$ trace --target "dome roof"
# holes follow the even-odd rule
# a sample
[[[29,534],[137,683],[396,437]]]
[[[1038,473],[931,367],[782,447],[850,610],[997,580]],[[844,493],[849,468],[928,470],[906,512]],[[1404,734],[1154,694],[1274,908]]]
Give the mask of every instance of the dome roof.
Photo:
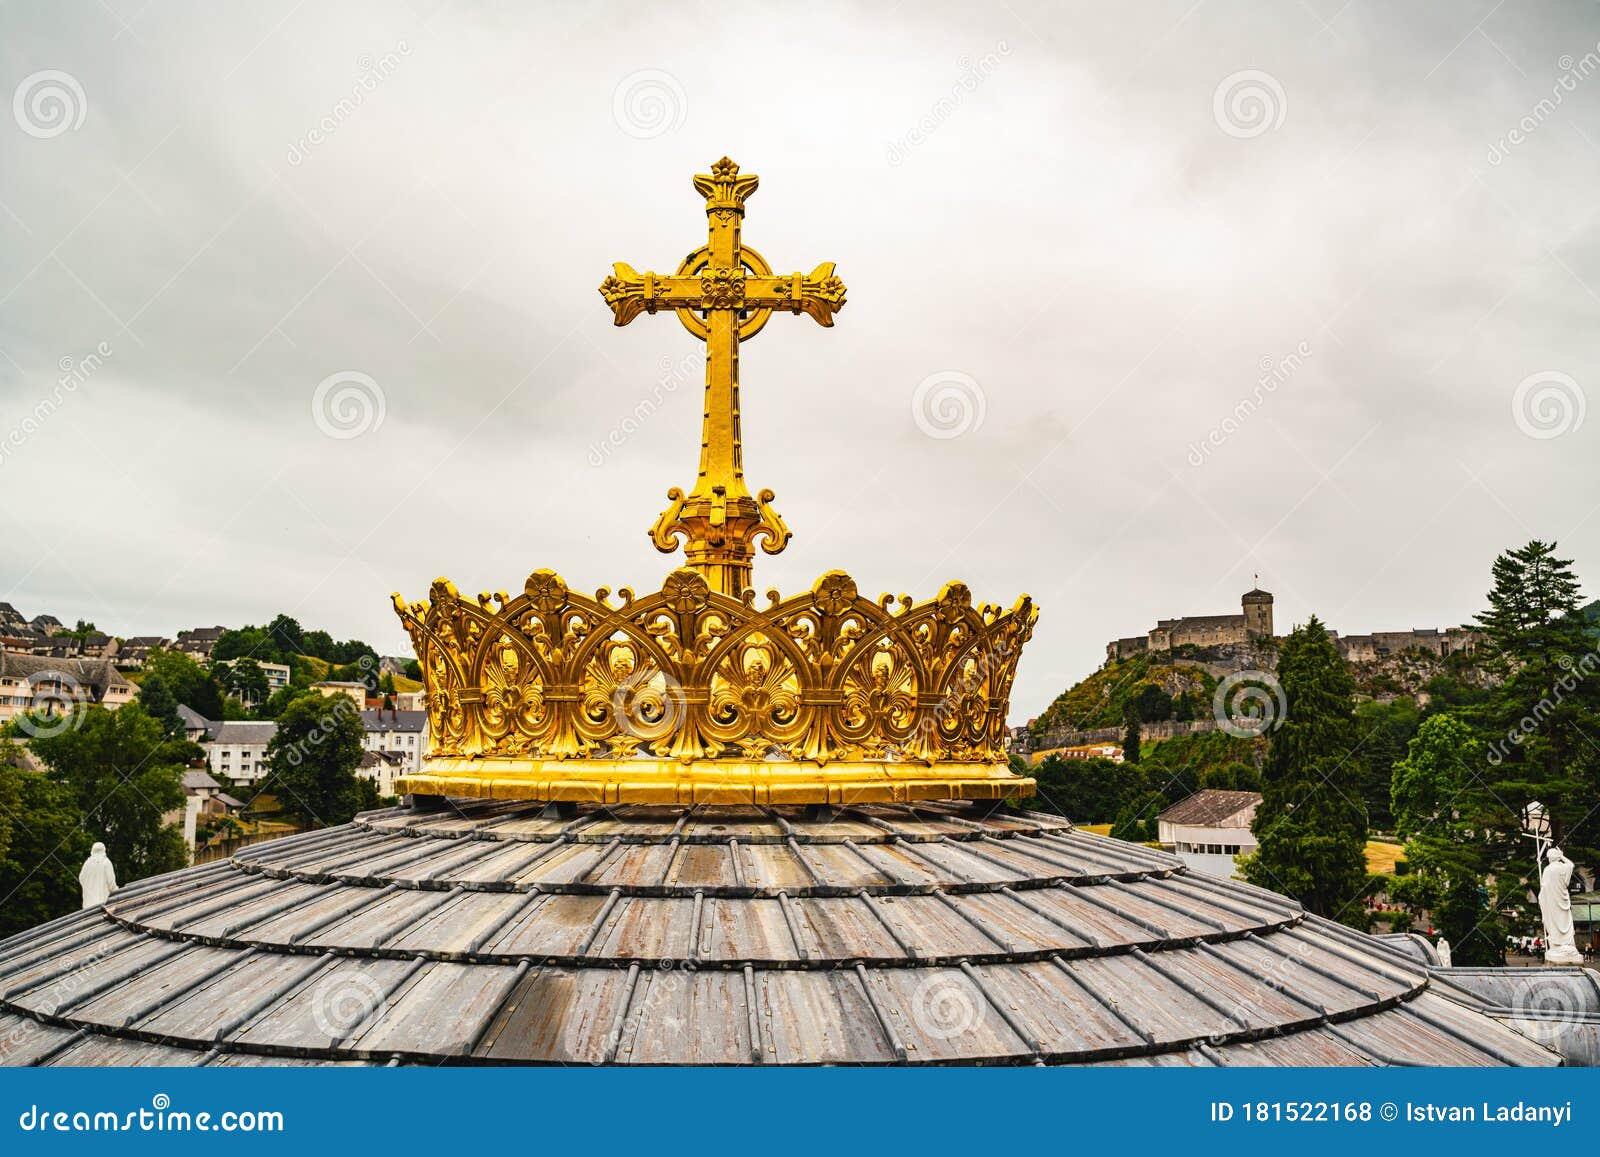
[[[229,860],[134,884],[103,907],[74,914],[0,943],[0,1062],[15,1065],[386,1063],[1048,1064],[1098,1062],[1171,1065],[1559,1064],[1558,1056],[1488,1017],[1465,990],[1435,984],[1415,960],[1266,891],[1197,874],[1160,851],[1082,832],[1053,817],[960,804],[872,805],[826,813],[752,807],[543,809],[537,804],[477,801],[433,812],[397,809],[365,814],[350,825],[254,845]]]

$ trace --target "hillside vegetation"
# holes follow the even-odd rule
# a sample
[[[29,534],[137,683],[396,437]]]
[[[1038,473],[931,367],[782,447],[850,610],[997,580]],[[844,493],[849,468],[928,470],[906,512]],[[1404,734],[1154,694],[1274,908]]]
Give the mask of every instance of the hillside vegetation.
[[[1181,736],[1148,746],[1140,763],[1130,763],[1098,758],[1072,760],[1053,753],[1024,771],[1038,782],[1038,793],[1026,806],[1063,815],[1078,824],[1117,824],[1119,838],[1155,839],[1155,815],[1201,788],[1254,791],[1260,787],[1259,769],[1266,753],[1266,740],[1240,738],[1221,731]]]
[[[1143,722],[1171,719],[1188,720],[1209,717],[1216,678],[1192,660],[1160,658],[1147,654],[1111,662],[1059,695],[1031,725],[1035,736],[1055,728],[1082,730],[1121,726],[1132,712]]]

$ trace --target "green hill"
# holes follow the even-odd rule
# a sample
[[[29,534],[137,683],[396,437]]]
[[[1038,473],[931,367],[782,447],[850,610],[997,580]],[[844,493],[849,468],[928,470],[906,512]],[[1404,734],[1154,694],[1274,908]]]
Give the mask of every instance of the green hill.
[[[307,654],[296,653],[290,657],[290,664],[294,671],[297,683],[321,682],[327,679],[332,665],[327,661]],[[302,671],[307,677],[302,680]]]
[[[1079,730],[1121,726],[1131,706],[1144,722],[1168,719],[1184,720],[1205,718],[1209,715],[1216,679],[1197,663],[1182,659],[1162,661],[1147,653],[1110,663],[1059,695],[1031,726],[1036,735],[1057,727]]]

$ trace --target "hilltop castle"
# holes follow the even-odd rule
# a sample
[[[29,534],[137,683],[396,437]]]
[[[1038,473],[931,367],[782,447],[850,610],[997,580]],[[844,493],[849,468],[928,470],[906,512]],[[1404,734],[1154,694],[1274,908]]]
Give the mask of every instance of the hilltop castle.
[[[1160,620],[1147,634],[1114,640],[1107,644],[1107,662],[1149,651],[1167,651],[1186,645],[1205,647],[1244,643],[1273,636],[1273,595],[1257,587],[1241,596],[1241,614],[1199,616]]]
[[[1273,594],[1256,587],[1241,596],[1241,614],[1198,616],[1160,620],[1147,634],[1112,640],[1106,647],[1107,663],[1145,652],[1167,652],[1182,646],[1212,647],[1241,644],[1273,638]],[[1329,630],[1347,662],[1368,662],[1406,650],[1421,650],[1441,657],[1476,647],[1481,633],[1468,627],[1452,627],[1443,629],[1428,628],[1345,636]]]

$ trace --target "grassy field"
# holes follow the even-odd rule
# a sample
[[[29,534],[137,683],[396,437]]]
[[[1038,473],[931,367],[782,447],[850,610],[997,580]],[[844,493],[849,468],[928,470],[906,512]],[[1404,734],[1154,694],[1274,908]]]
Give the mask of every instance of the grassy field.
[[[1392,875],[1397,861],[1403,857],[1404,852],[1403,845],[1373,840],[1366,843],[1366,856],[1369,873]]]

